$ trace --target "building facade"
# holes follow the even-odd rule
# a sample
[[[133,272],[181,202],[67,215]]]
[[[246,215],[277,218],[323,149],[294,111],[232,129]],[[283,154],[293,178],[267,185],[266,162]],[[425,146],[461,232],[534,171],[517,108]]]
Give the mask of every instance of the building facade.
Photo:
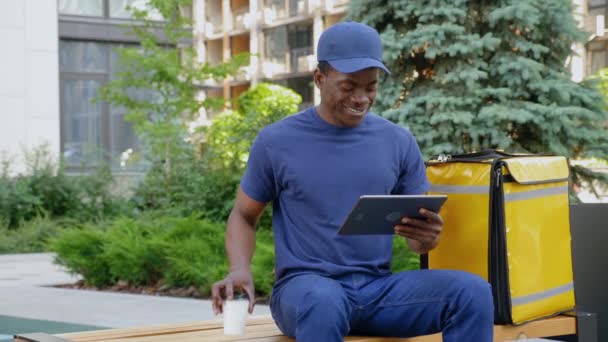
[[[302,108],[315,103],[315,90],[311,74],[316,66],[315,50],[317,40],[324,29],[341,20],[345,14],[348,1],[342,0],[202,0],[194,2],[195,42],[201,61],[211,64],[228,60],[237,53],[247,52],[252,54],[250,65],[246,66],[239,75],[220,83],[208,82],[205,86],[206,96],[234,99],[256,82],[271,82],[283,85],[293,89],[303,97]]]

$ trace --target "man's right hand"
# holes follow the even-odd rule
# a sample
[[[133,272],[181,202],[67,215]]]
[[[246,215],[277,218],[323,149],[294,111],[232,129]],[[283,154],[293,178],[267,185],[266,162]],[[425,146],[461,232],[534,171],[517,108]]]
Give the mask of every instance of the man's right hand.
[[[240,289],[249,295],[249,313],[253,313],[253,309],[255,304],[255,293],[254,286],[250,269],[238,269],[232,271],[222,280],[213,284],[212,289],[212,304],[215,315],[223,313],[223,305],[224,299],[233,299],[234,295],[234,289]]]

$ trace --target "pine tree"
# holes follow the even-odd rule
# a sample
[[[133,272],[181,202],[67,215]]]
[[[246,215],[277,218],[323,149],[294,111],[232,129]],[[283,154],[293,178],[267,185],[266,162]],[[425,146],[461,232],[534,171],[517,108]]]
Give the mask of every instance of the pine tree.
[[[488,148],[495,148],[513,152],[550,153],[574,158],[591,157],[606,159],[608,155],[608,116],[602,95],[588,82],[577,83],[571,80],[566,61],[572,53],[572,43],[586,40],[587,34],[579,30],[572,13],[572,3],[567,0],[380,0],[353,0],[350,4],[348,17],[375,27],[381,34],[384,46],[384,60],[392,74],[385,78],[374,109],[383,116],[411,130],[416,137],[425,155],[476,151]],[[575,182],[601,176],[581,167],[571,166]]]

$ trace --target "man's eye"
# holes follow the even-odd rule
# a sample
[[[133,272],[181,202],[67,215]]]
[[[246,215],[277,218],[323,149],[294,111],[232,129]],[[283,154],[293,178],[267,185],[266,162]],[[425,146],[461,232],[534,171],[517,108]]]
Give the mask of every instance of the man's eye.
[[[355,88],[349,87],[342,87],[342,90],[345,91],[351,91]]]

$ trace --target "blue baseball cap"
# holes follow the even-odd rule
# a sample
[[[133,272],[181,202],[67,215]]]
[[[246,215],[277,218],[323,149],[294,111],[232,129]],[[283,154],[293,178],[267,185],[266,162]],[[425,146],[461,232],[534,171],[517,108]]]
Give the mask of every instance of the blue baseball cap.
[[[350,21],[346,21],[333,25],[323,32],[320,37],[317,48],[317,61],[327,61],[335,70],[344,73],[351,73],[368,68],[377,67],[390,74],[389,70],[382,62],[382,44],[378,32],[373,28],[364,24]]]

